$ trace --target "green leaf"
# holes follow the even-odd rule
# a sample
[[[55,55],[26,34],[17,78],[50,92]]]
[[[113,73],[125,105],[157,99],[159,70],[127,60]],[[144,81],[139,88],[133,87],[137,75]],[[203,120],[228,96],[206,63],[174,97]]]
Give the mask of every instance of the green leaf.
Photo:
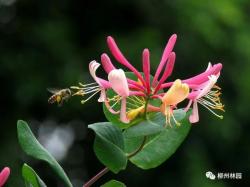
[[[46,162],[53,168],[56,173],[65,183],[68,187],[72,187],[72,185],[69,179],[62,168],[58,163],[52,156],[37,140],[30,129],[28,125],[25,121],[19,120],[18,119],[17,126],[17,130],[19,142],[24,152],[30,156],[31,156],[37,159],[42,160]]]
[[[108,122],[104,122],[102,123],[97,123],[89,125],[88,128],[92,129],[96,134],[94,145],[94,150],[97,157],[103,164],[109,168],[112,172],[117,173],[121,170],[126,168],[127,160],[126,153],[125,155],[124,148],[124,138],[121,129],[115,126]]]
[[[189,115],[188,116],[187,114],[185,118],[185,112],[181,109],[174,111],[174,113],[175,119],[180,122],[181,122],[181,126],[175,126],[173,120],[171,120],[173,125],[173,127],[168,127],[163,130],[160,134],[149,136],[147,141],[142,150],[134,156],[130,158],[130,161],[136,165],[137,166],[143,169],[147,169],[154,168],[160,165],[167,160],[170,156],[174,154],[177,149],[181,144],[182,143],[189,132],[191,126],[189,123],[187,118]],[[165,117],[161,113],[157,113],[151,120],[155,123],[160,125],[164,125],[165,123]],[[139,139],[135,139],[136,142]]]
[[[103,187],[125,187],[127,186],[123,183],[119,181],[115,180],[111,180],[106,183],[100,186]]]
[[[44,183],[32,168],[26,164],[24,164],[22,168],[22,175],[25,181],[25,183],[26,187],[46,187],[45,183]]]
[[[123,134],[124,134],[125,138],[130,138],[142,136],[146,136],[154,134],[159,133],[165,129],[162,125],[157,124],[150,120],[146,120],[148,121],[143,121],[141,122],[137,125],[131,127],[125,130]]]

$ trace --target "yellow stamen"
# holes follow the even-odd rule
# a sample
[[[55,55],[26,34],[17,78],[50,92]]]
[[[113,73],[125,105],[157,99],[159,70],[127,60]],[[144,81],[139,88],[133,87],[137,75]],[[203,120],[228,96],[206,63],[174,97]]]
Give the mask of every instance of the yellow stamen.
[[[224,107],[225,106],[221,103],[220,96],[222,93],[218,90],[221,90],[221,88],[217,86],[212,87],[217,90],[210,90],[206,95],[201,98],[197,100],[200,104],[206,108],[212,113],[216,116],[220,118],[221,119],[223,119],[223,117],[222,115],[218,115],[214,110],[220,110],[224,112],[225,112]]]

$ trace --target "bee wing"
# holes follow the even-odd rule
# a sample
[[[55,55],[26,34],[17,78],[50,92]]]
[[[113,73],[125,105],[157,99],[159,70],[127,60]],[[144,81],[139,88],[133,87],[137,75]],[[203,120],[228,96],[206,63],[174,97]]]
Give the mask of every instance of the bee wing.
[[[54,94],[60,91],[62,89],[52,88],[47,88],[47,89],[50,93]]]

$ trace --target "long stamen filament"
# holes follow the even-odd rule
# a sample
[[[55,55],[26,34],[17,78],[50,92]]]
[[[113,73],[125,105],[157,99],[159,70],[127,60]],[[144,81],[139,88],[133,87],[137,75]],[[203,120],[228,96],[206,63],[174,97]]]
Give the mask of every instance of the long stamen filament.
[[[88,94],[96,91],[100,91],[102,89],[97,88],[99,89],[95,89],[85,92],[85,94]]]
[[[200,104],[206,108],[216,116],[220,118],[221,119],[223,119],[223,116],[221,115],[216,114],[213,110],[211,110],[208,106],[201,102],[199,102]]]
[[[82,84],[80,81],[79,84],[81,87],[85,87],[91,85],[95,85],[93,84],[97,85],[99,85],[95,82],[87,84]]]
[[[96,92],[91,95],[86,99],[81,101],[81,104],[83,104],[87,102],[89,100],[95,95],[102,90],[100,89],[99,88]]]
[[[224,106],[220,103],[213,102],[213,103],[209,101],[205,100],[207,99],[200,99],[202,98],[198,99],[201,103],[202,102],[207,105],[211,107],[211,108],[218,109],[222,108]]]
[[[135,96],[132,96],[127,98],[129,100],[130,100],[135,103],[142,105],[145,103],[143,100],[141,100]]]
[[[109,107],[112,108],[120,101],[121,101],[122,97],[120,97],[121,98],[118,98],[112,106]]]

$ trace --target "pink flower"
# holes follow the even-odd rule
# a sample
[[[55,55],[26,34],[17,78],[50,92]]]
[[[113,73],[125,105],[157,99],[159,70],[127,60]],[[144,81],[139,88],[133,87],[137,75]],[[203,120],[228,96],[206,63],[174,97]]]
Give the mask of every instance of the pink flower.
[[[1,171],[0,176],[0,187],[4,187],[3,186],[6,182],[10,174],[10,168],[8,167],[6,167]]]
[[[127,123],[135,118],[142,113],[161,111],[166,117],[166,124],[170,124],[170,118],[173,117],[173,109],[176,108],[179,103],[186,99],[191,100],[186,108],[187,111],[193,103],[193,112],[189,119],[193,123],[198,121],[198,109],[197,102],[211,109],[219,109],[223,110],[223,106],[218,100],[219,92],[217,91],[211,91],[219,77],[222,66],[223,65],[219,63],[211,66],[210,62],[206,71],[191,78],[182,80],[178,79],[173,82],[166,82],[171,75],[175,64],[176,54],[172,51],[176,42],[177,35],[173,34],[168,41],[164,50],[159,64],[152,81],[150,79],[150,53],[147,48],[143,50],[142,57],[142,70],[143,74],[132,65],[129,61],[122,53],[115,41],[111,36],[107,37],[107,44],[112,54],[117,61],[124,66],[136,76],[136,80],[134,80],[127,78],[123,70],[115,67],[106,53],[101,54],[101,63],[103,68],[108,75],[108,81],[96,76],[96,72],[100,65],[100,64],[95,61],[90,62],[89,69],[91,75],[95,81],[95,84],[81,85],[81,87],[72,87],[79,91],[72,95],[83,95],[91,93],[93,94],[87,99],[82,101],[85,102],[99,92],[101,92],[98,102],[104,102],[109,111],[114,114],[120,113],[120,121]],[[150,104],[146,104],[148,99],[157,99],[162,102],[161,106],[154,106]],[[109,88],[118,94],[112,98],[107,98],[106,92]],[[121,101],[121,107],[119,111],[113,110],[113,107]],[[164,89],[168,89],[169,90],[165,93]],[[114,102],[111,107],[110,102]],[[174,122],[178,125],[180,123]]]

